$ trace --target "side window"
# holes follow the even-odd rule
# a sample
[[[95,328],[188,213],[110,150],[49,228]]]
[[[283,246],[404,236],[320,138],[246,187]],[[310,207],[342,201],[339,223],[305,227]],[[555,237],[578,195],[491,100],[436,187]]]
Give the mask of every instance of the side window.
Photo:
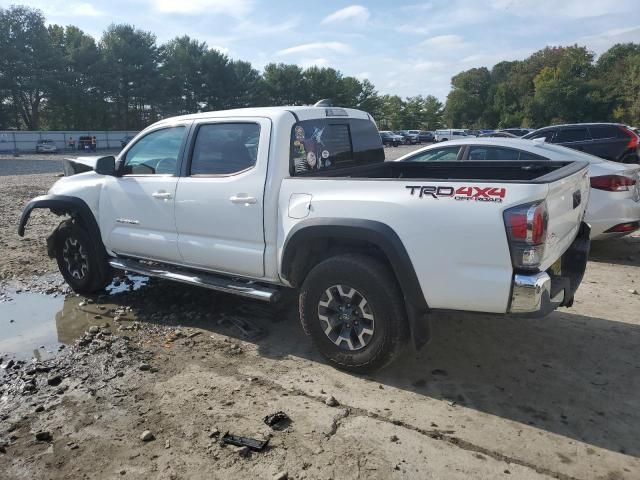
[[[530,140],[544,138],[546,142],[552,142],[555,131],[553,130],[547,130],[540,132],[536,133],[530,137],[529,138]]]
[[[603,125],[601,126],[590,126],[589,129],[592,139],[611,139],[619,137],[620,129],[615,126],[611,125]]]
[[[514,160],[518,160],[519,156],[519,151],[506,148],[483,146],[473,146],[469,148],[468,160],[494,160],[499,161]]]
[[[556,136],[555,143],[562,143],[577,142],[586,140],[588,137],[587,128],[578,128],[576,129],[561,129]]]
[[[124,175],[173,175],[176,171],[177,162],[184,136],[186,130],[184,126],[177,126],[154,131],[146,135],[136,142],[127,152],[124,161]]]
[[[198,129],[192,155],[190,169],[190,175],[228,175],[238,173],[252,167],[256,164],[260,131],[259,125],[254,123],[218,123],[201,125]]]
[[[459,153],[460,147],[444,147],[429,150],[421,153],[413,157],[408,158],[404,161],[419,162],[426,162],[449,161],[456,161]]]
[[[519,151],[519,155],[518,160],[524,160],[522,161],[531,160],[548,160],[548,158],[541,156],[525,151]]]

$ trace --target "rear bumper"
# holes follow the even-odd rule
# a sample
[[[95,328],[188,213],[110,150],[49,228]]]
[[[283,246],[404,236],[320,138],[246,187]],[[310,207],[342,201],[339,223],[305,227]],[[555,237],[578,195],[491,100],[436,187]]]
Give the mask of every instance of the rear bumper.
[[[561,267],[559,275],[550,270],[541,272],[527,274],[521,273],[514,274],[509,312],[515,314],[525,314],[529,316],[540,317],[547,315],[560,306],[572,306],[574,295],[582,280],[586,267],[590,245],[590,228],[587,224],[583,223],[575,240],[561,258]]]

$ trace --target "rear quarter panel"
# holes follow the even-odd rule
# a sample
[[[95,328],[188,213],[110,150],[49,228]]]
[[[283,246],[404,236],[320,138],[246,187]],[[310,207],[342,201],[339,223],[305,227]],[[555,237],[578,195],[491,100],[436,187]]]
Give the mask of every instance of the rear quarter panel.
[[[311,196],[308,218],[343,218],[366,219],[382,222],[392,228],[401,239],[414,267],[427,303],[432,308],[504,313],[508,307],[513,272],[502,212],[509,207],[546,198],[549,187],[545,184],[490,183],[412,180],[362,180],[333,178],[329,179],[297,177],[283,179],[279,200],[279,216],[282,220],[282,227],[278,233],[278,259],[282,258],[282,248],[292,228],[306,219],[296,219],[288,217],[288,207],[292,194],[306,194]],[[420,197],[418,190],[412,196],[410,187],[439,186],[458,188],[468,186],[505,188],[505,195],[501,202],[491,202],[457,199],[453,196],[435,198],[426,194]]]

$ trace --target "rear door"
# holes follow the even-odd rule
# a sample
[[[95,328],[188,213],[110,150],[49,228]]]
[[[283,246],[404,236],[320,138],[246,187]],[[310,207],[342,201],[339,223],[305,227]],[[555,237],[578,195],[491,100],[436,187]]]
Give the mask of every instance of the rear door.
[[[593,141],[589,149],[585,151],[599,157],[611,160],[618,160],[625,150],[629,139],[619,127],[615,125],[591,125],[589,129]]]
[[[192,146],[176,191],[176,223],[178,234],[178,248],[185,265],[224,273],[255,277],[264,277],[264,252],[265,244],[263,220],[263,205],[271,129],[271,123],[269,119],[226,118],[218,120],[204,120],[194,124]]]
[[[579,127],[561,127],[557,132],[553,140],[553,142],[569,148],[590,153],[591,139],[589,132],[586,126]]]

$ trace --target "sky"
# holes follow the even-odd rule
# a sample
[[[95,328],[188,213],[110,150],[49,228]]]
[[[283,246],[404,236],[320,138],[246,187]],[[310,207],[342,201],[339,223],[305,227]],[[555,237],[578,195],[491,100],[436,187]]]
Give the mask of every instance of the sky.
[[[160,43],[185,34],[202,41],[236,59],[249,60],[259,71],[270,62],[295,63],[305,68],[312,65],[333,67],[348,75],[371,80],[380,93],[407,96],[432,94],[444,101],[450,88],[450,78],[460,71],[479,66],[491,67],[500,61],[522,59],[548,45],[584,45],[598,55],[618,42],[640,42],[640,3],[636,0],[435,0],[426,2],[389,0],[354,3],[349,1],[226,0],[24,0],[24,4],[42,10],[49,23],[73,24],[98,39],[110,23],[129,23],[140,29],[153,32]],[[21,0],[0,0],[0,7],[6,7]]]

